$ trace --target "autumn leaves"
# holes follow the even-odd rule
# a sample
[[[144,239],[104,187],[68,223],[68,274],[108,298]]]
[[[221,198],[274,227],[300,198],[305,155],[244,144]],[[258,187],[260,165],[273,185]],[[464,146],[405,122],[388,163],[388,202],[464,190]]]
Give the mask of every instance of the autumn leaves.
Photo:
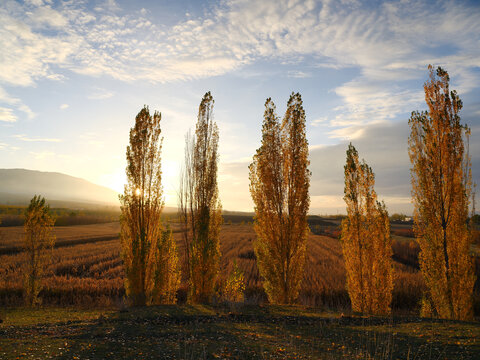
[[[412,166],[412,194],[415,207],[415,232],[421,249],[420,264],[427,288],[422,305],[422,314],[448,318],[467,319],[472,316],[471,298],[474,281],[472,260],[469,254],[471,235],[468,220],[472,186],[469,157],[464,141],[470,130],[460,123],[458,113],[462,105],[455,92],[448,92],[448,73],[439,68],[435,71],[430,66],[430,80],[424,85],[429,112],[411,113],[409,149]],[[255,228],[257,239],[254,246],[258,267],[270,302],[288,304],[295,302],[301,285],[305,260],[310,177],[305,114],[300,94],[292,93],[282,120],[277,116],[274,102],[268,98],[265,104],[261,146],[257,149],[250,167],[250,190],[255,208]],[[179,270],[174,240],[161,223],[162,197],[160,159],[160,114],[150,115],[146,107],[137,115],[135,127],[131,130],[127,172],[129,182],[122,198],[122,240],[127,294],[138,304],[172,302],[179,282]],[[208,302],[216,292],[219,267],[219,233],[222,220],[217,181],[218,149],[218,129],[213,119],[213,97],[207,92],[200,105],[195,135],[187,138],[184,167],[180,185],[179,212],[185,246],[184,260],[189,284],[189,299],[193,302]],[[392,297],[393,281],[392,244],[388,214],[385,205],[377,199],[373,169],[361,161],[354,146],[349,144],[345,169],[345,197],[347,215],[343,222],[341,239],[347,273],[347,286],[353,310],[367,314],[389,314]]]
[[[24,244],[24,256],[25,256],[23,293],[25,302],[27,306],[34,306],[41,303],[41,299],[39,295],[42,288],[42,279],[47,267],[51,262],[51,254],[55,241],[55,237],[52,233],[55,218],[51,215],[49,206],[46,202],[45,198],[36,195],[32,198],[28,207],[25,212],[25,220],[24,227],[25,233]]]
[[[459,112],[463,105],[455,91],[449,91],[449,74],[440,67],[436,70],[429,66],[430,76],[424,87],[428,112],[413,112],[409,122],[411,129],[409,140],[409,153],[412,164],[412,193],[414,204],[415,233],[421,250],[419,258],[420,265],[427,289],[422,302],[422,314],[426,316],[435,316],[465,320],[473,317],[473,301],[472,297],[475,280],[473,259],[469,252],[472,241],[472,230],[469,221],[469,209],[472,204],[472,178],[468,148],[469,128],[460,122]]]
[[[257,239],[254,245],[259,271],[264,280],[264,288],[271,303],[291,304],[296,300],[301,283],[305,261],[306,239],[308,230],[306,218],[310,202],[309,193],[310,172],[308,168],[308,145],[305,128],[305,115],[300,94],[291,94],[287,106],[287,110],[281,123],[275,112],[275,105],[270,98],[266,100],[262,133],[262,145],[257,151],[250,166],[250,190],[255,207],[255,228]]]
[[[176,302],[176,294],[180,281],[180,266],[177,255],[176,245],[171,233],[162,223],[161,215],[163,208],[163,190],[161,184],[161,145],[160,112],[150,116],[148,108],[144,107],[137,116],[135,124],[130,133],[130,144],[127,148],[127,175],[128,181],[122,198],[122,215],[121,222],[122,256],[126,273],[125,284],[126,293],[134,305],[144,305]],[[209,91],[203,98],[199,108],[196,130],[193,137],[187,136],[184,166],[179,197],[179,213],[185,244],[185,261],[187,269],[190,301],[197,303],[209,302],[215,291],[219,269],[219,229],[222,222],[220,203],[218,199],[217,173],[218,155],[218,129],[213,120],[213,99]]]
[[[472,242],[472,230],[469,224],[469,210],[472,205],[472,180],[468,147],[469,127],[460,123],[459,112],[463,105],[455,91],[449,91],[449,75],[444,69],[429,67],[429,79],[424,86],[426,102],[429,110],[424,112],[413,112],[410,121],[409,153],[412,166],[412,194],[414,206],[414,230],[420,249],[419,261],[426,287],[421,306],[421,316],[466,320],[473,318],[473,290],[475,278],[470,246]],[[364,313],[385,314],[390,312],[391,293],[393,288],[392,277],[391,244],[388,215],[384,205],[376,200],[373,170],[364,162],[359,164],[358,153],[350,143],[345,168],[345,201],[347,205],[347,217],[342,224],[342,241],[347,274],[347,287],[352,303],[352,310]]]
[[[218,154],[218,143],[219,137],[217,125],[213,120],[213,98],[208,91],[200,103],[195,133],[194,137],[186,136],[185,163],[182,174],[179,198],[179,210],[183,228],[183,233],[185,244],[189,286],[189,297],[192,302],[209,302],[215,290],[219,271],[220,253],[219,234],[220,226],[223,221],[220,202],[218,196],[217,174]]]
[[[344,197],[347,207],[347,216],[342,222],[341,238],[347,277],[347,287],[351,302],[353,311],[368,314],[389,314],[393,288],[392,240],[390,236],[389,220],[387,211],[384,204],[379,202],[374,188],[375,181],[373,171],[364,161],[360,162],[357,151],[351,143],[347,151],[347,158],[345,168],[345,182]]]
[[[429,110],[424,112],[413,112],[409,121],[411,131],[409,139],[409,153],[412,166],[412,194],[414,206],[414,231],[420,248],[419,261],[426,287],[421,306],[421,316],[466,320],[473,318],[473,290],[475,278],[470,246],[472,242],[472,230],[469,224],[469,210],[472,205],[472,180],[468,147],[469,127],[460,123],[459,112],[463,105],[455,91],[449,91],[449,75],[444,69],[429,67],[429,79],[424,86],[426,102]],[[373,188],[374,178],[372,169],[364,162],[359,163],[357,150],[350,144],[345,167],[345,201],[347,205],[347,217],[342,224],[342,242],[347,274],[347,286],[353,310],[364,313],[383,314],[389,313],[393,286],[390,233],[388,215],[384,204],[378,202]]]
[[[121,230],[122,254],[125,273],[125,289],[133,305],[144,305],[174,302],[180,279],[176,248],[176,244],[170,231],[163,226],[161,216],[163,208],[163,191],[161,181],[161,150],[162,142],[160,125],[161,115],[158,111],[151,115],[147,106],[136,115],[135,125],[130,131],[130,144],[126,151],[127,163],[126,173],[128,182],[125,186],[124,195],[120,197],[121,203]]]

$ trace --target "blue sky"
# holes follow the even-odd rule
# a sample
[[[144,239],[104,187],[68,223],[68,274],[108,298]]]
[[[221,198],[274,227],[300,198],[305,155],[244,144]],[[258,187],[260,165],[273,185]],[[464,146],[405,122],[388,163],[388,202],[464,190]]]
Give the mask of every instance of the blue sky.
[[[252,210],[248,188],[248,165],[259,143],[264,101],[271,96],[281,116],[291,91],[301,92],[306,112],[312,175],[312,213],[343,212],[343,169],[346,146],[351,140],[375,172],[379,197],[385,199],[390,211],[411,212],[409,163],[407,151],[408,118],[411,111],[424,109],[423,84],[427,77],[427,64],[445,67],[452,78],[451,87],[457,90],[464,103],[462,118],[472,129],[471,148],[474,178],[478,182],[480,170],[480,4],[475,1],[338,1],[228,0],[204,2],[196,1],[18,1],[0,0],[0,167],[64,172],[121,191],[124,179],[125,153],[129,131],[135,116],[144,104],[162,113],[164,185],[167,205],[175,205],[179,171],[183,157],[184,134],[195,125],[198,105],[205,91],[211,91],[215,101],[215,117],[220,129],[220,194],[224,209]]]

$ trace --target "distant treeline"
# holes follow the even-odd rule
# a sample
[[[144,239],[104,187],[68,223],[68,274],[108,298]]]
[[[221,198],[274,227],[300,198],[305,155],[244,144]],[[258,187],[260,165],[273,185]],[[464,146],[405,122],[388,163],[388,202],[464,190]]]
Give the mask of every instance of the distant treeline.
[[[228,225],[229,224],[238,224],[245,223],[243,224],[251,223],[255,220],[253,215],[231,214],[223,214],[224,223]],[[315,225],[320,226],[331,226],[335,227],[339,225],[334,222],[330,221],[332,218],[324,218],[316,215],[312,215],[307,217],[307,221],[310,226],[311,227]]]
[[[119,220],[120,212],[112,210],[78,210],[62,208],[52,208],[51,212],[55,219],[55,226],[60,226],[83,225],[105,223],[117,221]],[[0,227],[23,226],[24,222],[24,217],[25,207],[23,206],[0,205]]]

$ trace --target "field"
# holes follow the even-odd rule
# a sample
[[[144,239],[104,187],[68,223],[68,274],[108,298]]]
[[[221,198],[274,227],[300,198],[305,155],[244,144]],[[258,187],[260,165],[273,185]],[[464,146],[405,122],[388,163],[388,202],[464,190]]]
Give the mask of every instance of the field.
[[[105,358],[145,358],[211,359],[216,358],[251,359],[338,359],[342,358],[385,359],[477,359],[480,353],[480,327],[477,323],[418,319],[418,303],[424,287],[417,261],[418,249],[412,241],[408,226],[392,227],[394,240],[395,280],[393,303],[394,316],[390,318],[363,318],[350,313],[350,305],[345,286],[345,271],[336,222],[324,223],[316,218],[308,239],[308,254],[303,283],[297,306],[283,307],[267,305],[252,246],[255,234],[249,218],[227,217],[221,231],[221,281],[228,275],[235,260],[245,275],[247,285],[243,304],[224,304],[217,302],[210,306],[194,306],[185,304],[187,287],[183,283],[178,293],[179,305],[138,308],[125,308],[123,277],[120,255],[119,224],[115,223],[62,227],[55,227],[57,242],[41,295],[44,307],[29,310],[22,306],[22,262],[21,242],[23,229],[19,227],[1,228],[2,240],[0,244],[0,323],[0,358],[57,358],[62,359]],[[176,224],[172,224],[179,251],[183,255],[182,235]],[[478,317],[478,286],[476,297]]]
[[[45,304],[56,305],[114,306],[122,303],[124,294],[123,281],[123,272],[120,258],[119,223],[102,224],[64,227],[55,227],[57,245],[53,252],[53,262],[44,281],[45,286],[41,296]],[[303,305],[327,308],[345,312],[349,310],[349,301],[345,286],[345,272],[340,244],[337,238],[310,233],[308,240],[307,262],[299,303]],[[261,304],[267,300],[263,291],[252,244],[256,236],[250,223],[226,221],[221,230],[221,280],[225,278],[232,268],[234,259],[245,275],[246,283],[246,303]],[[3,239],[0,245],[0,304],[11,306],[21,304],[22,288],[22,275],[21,268],[23,260],[20,246],[23,229],[19,227],[1,228]],[[393,307],[398,313],[415,312],[423,287],[422,279],[416,267],[415,249],[410,246],[407,240],[396,241],[395,284]],[[173,223],[174,236],[177,240],[179,254],[183,254],[184,245],[180,234]],[[185,283],[177,294],[180,302],[185,301],[186,296]]]
[[[105,240],[118,239],[118,235],[120,230],[120,224],[117,222],[110,222],[110,223],[87,225],[63,226],[56,226],[54,229],[54,233],[56,237],[56,247],[76,245],[91,242],[97,242],[101,240]],[[23,226],[17,226],[11,227],[0,228],[0,254],[11,253],[16,253],[21,251],[24,234],[24,230]]]

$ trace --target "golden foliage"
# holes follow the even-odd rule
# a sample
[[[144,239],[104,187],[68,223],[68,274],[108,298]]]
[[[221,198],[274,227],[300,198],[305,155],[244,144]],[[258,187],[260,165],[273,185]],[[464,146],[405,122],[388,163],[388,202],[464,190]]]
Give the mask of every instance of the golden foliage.
[[[342,222],[342,230],[341,237],[347,277],[347,287],[351,302],[353,311],[369,314],[389,314],[391,310],[390,306],[392,299],[393,284],[392,245],[390,234],[390,224],[388,214],[384,204],[377,201],[377,197],[374,187],[375,181],[373,171],[365,162],[359,163],[358,153],[354,146],[350,144],[347,151],[347,158],[345,167],[345,194],[344,199],[347,206],[347,216]]]
[[[223,220],[221,214],[221,206],[218,194],[217,174],[218,162],[218,143],[219,139],[218,128],[213,119],[213,109],[214,101],[211,93],[207,92],[200,103],[195,133],[194,137],[186,135],[185,162],[181,178],[179,201],[180,218],[183,225],[187,267],[189,272],[190,300],[196,303],[208,302],[213,294],[218,277],[220,256],[219,230]]]
[[[55,221],[51,215],[49,207],[46,203],[45,198],[36,195],[32,198],[28,207],[25,212],[25,221],[24,228],[25,232],[24,243],[25,258],[24,277],[24,297],[26,305],[31,306],[39,304],[40,300],[38,296],[42,288],[42,278],[48,265],[50,264],[52,250],[55,242],[55,238],[52,234],[52,229]]]
[[[236,261],[234,259],[233,268],[229,274],[226,280],[223,292],[223,296],[226,301],[235,302],[239,302],[243,300],[245,288],[245,281],[243,272],[239,268]]]
[[[472,304],[472,296],[475,278],[472,258],[470,254],[470,246],[472,239],[472,234],[467,221],[472,192],[472,183],[468,142],[470,130],[467,126],[460,123],[459,111],[462,107],[462,102],[455,91],[449,91],[449,77],[447,72],[439,67],[435,70],[430,64],[429,69],[429,79],[424,86],[426,102],[429,110],[424,112],[413,112],[409,121],[411,132],[409,139],[409,153],[412,166],[412,194],[415,207],[414,214],[414,230],[421,249],[419,260],[424,279],[428,289],[423,300],[422,309],[423,315],[459,319],[471,319],[473,315]]]
[[[162,139],[160,139],[161,130],[160,126],[161,114],[157,111],[151,117],[148,107],[144,107],[136,116],[135,125],[130,131],[130,144],[127,148],[127,165],[126,172],[128,181],[121,199],[122,206],[121,229],[122,254],[125,270],[125,287],[127,295],[135,305],[166,303],[175,302],[175,296],[179,283],[179,271],[177,265],[176,243],[172,240],[170,231],[164,231],[161,219],[161,215],[163,208],[163,189],[161,183],[161,153]]]
[[[275,105],[270,98],[266,100],[262,133],[262,145],[257,151],[250,166],[250,190],[255,207],[255,229],[258,238],[254,245],[260,273],[264,279],[264,287],[270,302],[291,304],[296,300],[301,283],[305,261],[306,239],[308,231],[306,217],[309,206],[309,183],[311,174],[308,168],[308,144],[305,131],[305,115],[300,94],[292,94],[287,105],[287,109],[281,125],[275,111]]]
[[[176,292],[180,285],[180,277],[176,243],[172,234],[172,231],[167,227],[167,231],[163,231],[162,236],[157,246],[157,252],[156,256],[157,260],[154,264],[156,268],[152,271],[155,277],[153,282],[159,285],[152,288],[152,298],[151,302],[155,304],[172,303],[176,303]]]

